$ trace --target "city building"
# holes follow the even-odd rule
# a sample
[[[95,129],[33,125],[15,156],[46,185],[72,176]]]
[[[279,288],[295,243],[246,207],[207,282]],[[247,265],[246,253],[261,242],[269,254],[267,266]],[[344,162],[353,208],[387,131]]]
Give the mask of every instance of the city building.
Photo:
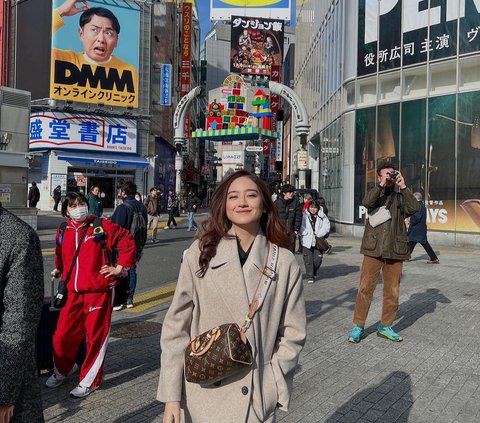
[[[295,89],[305,103],[310,116],[311,130],[308,142],[308,165],[312,188],[317,188],[325,198],[337,231],[361,235],[366,212],[361,203],[364,193],[376,183],[376,166],[387,163],[398,166],[411,190],[423,193],[427,208],[430,238],[457,244],[479,244],[480,220],[479,167],[480,161],[480,33],[480,8],[475,1],[453,0],[428,5],[407,1],[330,0],[321,2],[297,1],[297,26],[295,54]]]
[[[129,179],[136,183],[141,194],[146,194],[151,186],[161,186],[165,192],[168,186],[175,185],[175,147],[173,143],[173,112],[183,93],[180,87],[188,91],[200,83],[199,40],[198,14],[194,1],[150,2],[143,0],[108,0],[90,5],[87,12],[64,0],[29,0],[20,2],[5,0],[0,9],[1,32],[0,79],[4,85],[31,93],[31,112],[28,126],[29,152],[28,174],[24,182],[26,194],[27,183],[36,182],[41,194],[37,208],[51,211],[54,202],[52,196],[54,188],[60,184],[63,194],[72,189],[87,193],[94,184],[100,187],[105,208],[115,207],[119,183]],[[185,184],[199,185],[200,175],[199,151],[192,142],[184,147],[185,172],[181,174]],[[197,127],[200,107],[195,103],[189,113],[190,130]],[[103,30],[93,36],[89,29],[100,26]],[[188,57],[180,57],[187,43],[189,47]],[[30,36],[35,27],[35,37]],[[188,84],[183,80],[188,74]],[[183,11],[189,9],[188,17]]]

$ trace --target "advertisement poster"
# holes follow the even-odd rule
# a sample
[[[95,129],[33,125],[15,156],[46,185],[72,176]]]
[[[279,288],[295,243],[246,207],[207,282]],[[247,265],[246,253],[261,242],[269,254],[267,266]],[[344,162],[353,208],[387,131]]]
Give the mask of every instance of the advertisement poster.
[[[90,0],[87,6],[80,2],[72,2],[68,0],[53,0],[52,23],[52,41],[50,91],[50,97],[54,99],[134,108],[138,107],[139,28],[140,8],[136,3],[128,1],[104,0]]]
[[[171,89],[172,81],[172,64],[162,64],[160,74],[161,72],[160,81],[160,105],[165,106],[171,106],[172,88]]]
[[[476,1],[454,0],[430,2],[430,7],[427,2],[417,1],[396,0],[390,1],[379,1],[359,0],[358,45],[358,76],[365,75],[376,72],[378,66],[379,71],[398,68],[402,60],[404,66],[455,56],[458,48],[459,54],[469,53],[480,50],[480,3]]]
[[[53,174],[52,172],[51,177],[51,191],[52,191],[51,195],[53,195],[53,191],[56,187],[60,185],[61,187],[61,194],[62,196],[66,195],[67,189],[67,175],[65,174]]]
[[[31,115],[30,120],[29,148],[33,150],[44,149],[62,149],[103,152],[128,153],[137,153],[137,128],[136,121],[127,119],[111,118],[104,118],[96,116],[86,116],[55,112],[43,112],[45,113]]]
[[[283,57],[284,31],[284,21],[250,17],[232,16],[231,23],[231,50],[230,71],[236,73],[263,75],[270,75],[273,67],[282,65]]]
[[[291,16],[291,0],[210,0],[210,21],[220,20],[227,21],[231,19],[232,15],[260,17],[285,20],[289,21]]]

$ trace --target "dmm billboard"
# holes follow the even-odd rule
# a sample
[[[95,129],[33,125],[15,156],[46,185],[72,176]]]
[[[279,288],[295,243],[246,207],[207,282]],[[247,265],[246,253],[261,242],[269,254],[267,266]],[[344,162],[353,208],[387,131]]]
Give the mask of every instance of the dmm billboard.
[[[67,0],[53,0],[50,93],[51,98],[70,101],[136,108],[138,104],[139,29],[140,6],[132,2],[109,0],[90,0],[87,5],[82,2],[74,2]]]

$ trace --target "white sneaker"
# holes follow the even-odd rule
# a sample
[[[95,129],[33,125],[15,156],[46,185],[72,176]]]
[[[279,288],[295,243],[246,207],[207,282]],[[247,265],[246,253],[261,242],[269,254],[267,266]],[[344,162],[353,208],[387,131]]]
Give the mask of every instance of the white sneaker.
[[[78,370],[78,365],[75,363],[68,375],[66,376],[61,375],[54,372],[47,380],[44,384],[49,388],[55,388],[61,385],[66,378],[74,373]]]
[[[58,374],[57,374],[54,372],[47,380],[45,383],[45,386],[49,388],[56,388],[62,384],[66,377],[62,375]]]
[[[79,385],[76,387],[71,391],[70,390],[70,395],[77,398],[83,398],[87,396],[98,388],[98,386],[96,387],[86,387]]]
[[[113,311],[120,311],[124,309],[125,307],[125,305],[123,304],[116,306],[113,307]]]
[[[306,282],[309,284],[313,284],[315,282],[314,279],[310,279]]]

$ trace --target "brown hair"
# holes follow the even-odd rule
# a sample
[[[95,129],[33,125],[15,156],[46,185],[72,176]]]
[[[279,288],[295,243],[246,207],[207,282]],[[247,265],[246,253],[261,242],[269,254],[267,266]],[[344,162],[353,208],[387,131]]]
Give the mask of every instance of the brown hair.
[[[245,170],[240,170],[230,175],[224,179],[217,188],[212,196],[210,208],[210,215],[202,224],[203,231],[199,239],[199,245],[201,252],[199,259],[199,264],[200,268],[197,272],[198,277],[203,277],[208,269],[210,260],[215,256],[218,244],[223,237],[228,238],[235,238],[235,236],[227,235],[232,225],[226,214],[226,201],[229,188],[233,181],[242,177],[248,177],[256,184],[259,189],[265,211],[261,217],[260,226],[266,236],[267,240],[281,247],[288,248],[289,244],[289,239],[285,225],[280,218],[277,210],[271,198],[267,185],[258,177]]]

